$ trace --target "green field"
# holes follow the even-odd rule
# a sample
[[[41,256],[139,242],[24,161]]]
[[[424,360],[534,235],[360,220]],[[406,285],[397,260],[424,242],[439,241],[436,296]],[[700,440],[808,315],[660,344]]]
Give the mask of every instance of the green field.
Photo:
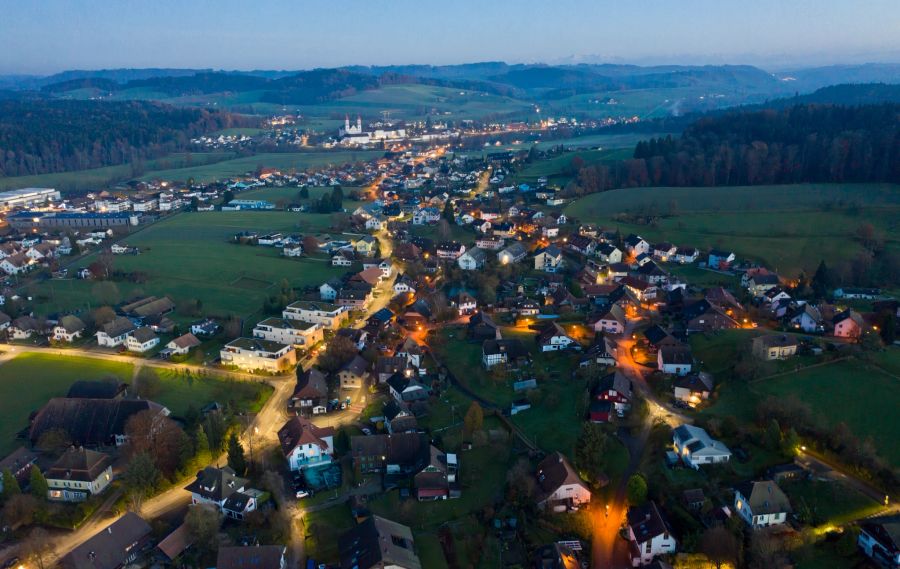
[[[837,482],[805,480],[785,483],[781,486],[790,499],[795,512],[813,526],[832,525],[837,526],[876,514],[883,509],[882,505],[847,485]]]
[[[235,233],[246,230],[293,232],[304,234],[320,232],[330,226],[330,216],[325,214],[239,211],[235,212],[208,212],[179,214],[149,226],[126,239],[127,245],[141,248],[142,254],[117,256],[114,260],[115,270],[146,272],[149,278],[144,284],[117,283],[123,298],[140,293],[169,296],[176,301],[183,299],[201,299],[206,314],[246,316],[260,309],[264,300],[285,279],[294,287],[317,286],[328,279],[342,274],[345,269],[331,266],[329,259],[324,255],[311,258],[291,259],[280,256],[280,249],[236,244],[230,241]],[[43,311],[72,310],[97,304],[90,294],[95,282],[72,280],[45,280],[28,289],[37,295]],[[83,265],[89,264],[92,259],[86,258]]]
[[[268,167],[283,170],[303,170],[307,168],[371,160],[384,154],[380,151],[340,150],[331,151],[280,153],[265,153],[218,162],[214,164],[153,171],[139,178],[144,181],[157,179],[183,181],[192,178],[198,183],[209,182],[224,178],[242,176],[249,172],[251,173],[259,167]]]
[[[812,272],[823,258],[833,265],[853,258],[864,250],[853,236],[863,223],[870,223],[885,236],[886,247],[900,249],[897,226],[900,215],[900,187],[884,184],[858,185],[805,185],[702,188],[632,188],[594,194],[575,201],[566,208],[566,213],[582,221],[616,227],[623,233],[637,232],[651,240],[666,240],[684,246],[730,248],[739,256],[765,262],[778,271],[793,276],[801,270]],[[658,216],[654,225],[640,224],[618,218],[618,214]]]
[[[17,446],[16,433],[27,427],[30,413],[39,409],[51,398],[65,396],[71,384],[78,380],[90,380],[113,376],[128,383],[132,381],[134,368],[131,364],[81,357],[60,356],[50,353],[24,353],[0,365],[0,456],[7,454]],[[170,409],[176,416],[184,413],[188,406],[192,404],[198,408],[213,400],[222,403],[233,401],[239,409],[246,411],[258,410],[271,393],[271,388],[262,383],[241,383],[209,377],[201,379],[187,377],[164,369],[160,374],[160,391],[156,400]]]
[[[613,162],[631,157],[633,152],[632,148],[613,148],[598,150],[581,150],[573,152],[568,152],[545,160],[541,160],[527,166],[515,174],[514,183],[536,183],[538,178],[543,176],[548,178],[548,183],[563,186],[571,180],[574,173],[570,172],[572,162],[576,157],[583,161],[584,166]]]

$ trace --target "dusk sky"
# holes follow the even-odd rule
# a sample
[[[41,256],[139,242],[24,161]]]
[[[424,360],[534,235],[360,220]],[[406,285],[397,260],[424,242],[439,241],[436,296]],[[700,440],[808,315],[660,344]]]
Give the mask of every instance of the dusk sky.
[[[164,67],[238,69],[300,69],[354,64],[455,63],[495,60],[514,62],[601,61],[643,63],[749,63],[772,69],[834,63],[887,62],[900,60],[900,0],[573,0],[509,1],[261,0],[160,0],[139,2],[128,0],[0,0],[0,73],[44,74],[69,69]]]

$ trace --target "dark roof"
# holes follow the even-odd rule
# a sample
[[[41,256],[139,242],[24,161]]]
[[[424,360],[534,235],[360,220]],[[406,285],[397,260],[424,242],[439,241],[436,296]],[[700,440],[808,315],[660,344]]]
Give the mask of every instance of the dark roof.
[[[295,399],[314,399],[327,397],[328,393],[326,377],[324,373],[315,367],[310,369],[298,375],[296,387],[292,396]]]
[[[421,569],[422,565],[415,552],[413,537],[410,528],[378,516],[371,516],[364,521],[342,535],[338,541],[341,569],[369,569],[374,567],[391,566],[402,567],[406,569]]]
[[[74,443],[82,445],[99,445],[108,443],[114,435],[123,435],[128,419],[140,412],[148,410],[162,412],[164,408],[158,404],[147,400],[53,398],[36,414],[30,429],[29,438],[34,445],[44,432],[55,429],[64,430]]]
[[[136,329],[136,326],[127,318],[117,316],[114,320],[104,325],[103,326],[103,330],[109,337],[117,337],[123,335]]]
[[[536,471],[537,482],[542,492],[539,501],[543,501],[548,496],[554,492],[561,486],[567,484],[580,484],[584,486],[584,482],[580,478],[564,455],[559,452],[556,452],[549,455],[543,460],[539,464]]]
[[[874,538],[886,550],[890,557],[896,557],[900,551],[900,515],[893,515],[867,519],[861,526],[862,530]]]
[[[148,523],[133,512],[128,512],[120,518],[84,542],[73,550],[61,560],[61,565],[67,569],[116,569],[124,565],[126,560],[133,552],[133,546],[146,540],[152,531]]]
[[[220,468],[208,466],[198,473],[196,479],[184,488],[190,492],[195,493],[203,497],[214,501],[219,502],[227,498],[232,494],[242,488],[247,484],[248,480],[237,476],[234,470],[228,467]]]
[[[216,569],[280,569],[282,559],[286,551],[286,547],[282,545],[260,545],[256,546],[219,546]]]
[[[631,508],[627,514],[627,522],[635,536],[637,543],[641,544],[659,535],[666,533],[672,534],[671,528],[654,502],[652,500],[644,506]]]
[[[616,371],[601,378],[598,384],[598,391],[605,391],[614,390],[621,394],[627,398],[630,398],[632,394],[632,386],[631,381],[625,374],[620,371]]]
[[[681,376],[676,378],[673,383],[673,387],[687,389],[692,392],[701,392],[706,391],[711,392],[714,384],[713,376],[705,372],[697,372]]]
[[[111,458],[107,454],[74,447],[67,450],[45,474],[46,479],[84,481],[88,482],[96,480],[111,463]]]
[[[287,421],[283,427],[279,430],[277,435],[284,455],[287,456],[298,446],[306,444],[314,444],[319,446],[322,450],[327,450],[328,445],[324,438],[334,435],[334,427],[318,427],[308,420],[295,416]]]
[[[127,385],[117,380],[79,380],[71,385],[67,394],[66,398],[85,399],[113,399],[126,389]]]
[[[761,481],[750,481],[739,484],[735,488],[746,500],[754,516],[755,515],[760,515],[785,512],[789,513],[792,511],[789,499],[775,482],[770,480],[765,480]]]
[[[427,458],[428,440],[422,435],[418,433],[401,433],[390,435],[351,436],[351,455],[355,458],[366,456],[385,456],[385,463],[413,466]]]
[[[676,365],[690,364],[693,362],[692,353],[690,347],[685,345],[675,345],[671,346],[664,346],[658,350],[663,364],[678,364]]]
[[[19,447],[0,461],[0,472],[7,468],[15,475],[22,470],[34,463],[38,459],[38,454],[23,447]],[[28,468],[29,473],[31,468]]]
[[[493,340],[489,339],[484,341],[483,346],[483,355],[493,355],[505,353],[508,359],[514,359],[528,355],[528,351],[522,341],[517,339],[509,339]]]
[[[654,325],[647,329],[643,333],[644,337],[650,342],[650,344],[656,345],[671,335],[658,325]]]

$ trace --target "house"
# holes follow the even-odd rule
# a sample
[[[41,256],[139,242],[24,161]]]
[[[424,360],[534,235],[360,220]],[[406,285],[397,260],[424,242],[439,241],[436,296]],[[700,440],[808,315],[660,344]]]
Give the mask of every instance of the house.
[[[686,375],[676,377],[673,383],[674,398],[694,406],[704,400],[708,399],[713,389],[713,379],[712,375],[705,372],[693,372]]]
[[[393,374],[385,382],[388,386],[390,393],[398,403],[408,405],[413,402],[427,399],[430,395],[430,389],[412,377],[414,371],[408,368],[405,373],[399,372]]]
[[[397,348],[394,355],[404,358],[413,368],[417,368],[421,372],[424,361],[423,360],[423,352],[422,348],[414,338],[407,336]]]
[[[8,469],[11,474],[17,481],[21,487],[26,486],[29,480],[32,467],[38,459],[38,454],[23,447],[19,447],[0,461],[0,473],[4,472]],[[3,490],[3,476],[0,474],[0,494]]]
[[[126,349],[131,352],[138,353],[143,353],[150,350],[159,344],[160,340],[154,331],[149,327],[144,326],[137,329],[130,333],[126,339]]]
[[[721,270],[728,270],[736,258],[733,252],[714,249],[709,252],[707,264],[709,268]]]
[[[231,341],[220,350],[220,358],[223,365],[233,366],[246,371],[265,371],[271,373],[279,373],[293,368],[297,363],[295,350],[292,345],[274,342],[257,338],[242,337]]]
[[[688,264],[693,263],[699,258],[699,250],[692,247],[677,247],[674,258],[675,262],[682,264]]]
[[[631,407],[632,393],[632,384],[630,379],[622,372],[618,370],[614,372],[606,375],[600,379],[593,394],[593,399],[600,401],[608,401],[613,404],[613,408],[620,417]]]
[[[45,476],[48,486],[48,499],[53,501],[80,502],[87,500],[91,496],[99,494],[112,482],[112,460],[110,456],[104,453],[88,450],[81,447],[71,447],[46,471]]]
[[[378,242],[377,239],[369,235],[365,235],[357,240],[353,244],[356,253],[365,257],[370,257],[374,256],[377,249]]]
[[[357,286],[341,288],[338,292],[335,300],[337,305],[346,309],[364,309],[366,305],[372,297],[372,287],[366,284],[365,286]]]
[[[675,553],[678,544],[672,533],[671,527],[654,501],[650,501],[642,507],[633,507],[629,509],[626,518],[628,540],[630,544],[630,551],[632,566],[636,567],[653,562],[656,557]]]
[[[487,258],[487,251],[476,247],[468,250],[458,257],[457,262],[460,268],[464,270],[477,270],[483,268]]]
[[[775,482],[770,480],[752,481],[739,484],[735,487],[734,508],[744,522],[753,529],[761,528],[784,524],[787,520],[787,516],[792,510],[789,499]]]
[[[74,444],[90,447],[119,446],[127,442],[125,427],[129,419],[136,414],[147,411],[151,412],[154,416],[167,416],[171,413],[167,408],[154,402],[146,400],[115,398],[69,398],[57,397],[49,400],[33,418],[28,434],[28,438],[32,445],[37,444],[43,434],[52,430],[62,430],[66,432]]]
[[[616,303],[609,306],[606,312],[600,313],[590,319],[589,322],[593,320],[593,328],[595,332],[603,332],[609,334],[622,334],[625,330],[627,319],[625,313],[620,304]]]
[[[735,318],[728,314],[728,309],[724,309],[704,298],[704,299],[691,303],[685,306],[682,311],[682,317],[685,323],[686,332],[710,332],[718,330],[740,328],[741,326]]]
[[[610,243],[603,243],[596,249],[596,255],[604,262],[609,264],[622,262],[623,256],[623,252],[616,246]]]
[[[787,317],[787,322],[792,328],[801,330],[808,333],[824,332],[824,320],[819,309],[809,303],[805,303],[801,306],[797,307],[795,311]]]
[[[557,351],[572,348],[576,348],[580,349],[578,342],[569,336],[559,324],[552,322],[544,327],[536,339],[540,347],[542,352]]]
[[[301,244],[292,244],[290,245],[284,245],[282,249],[282,255],[289,258],[295,258],[303,256],[303,248]]]
[[[309,414],[321,414],[327,412],[328,390],[326,375],[317,368],[313,367],[298,375],[295,389],[288,402],[288,408]]]
[[[339,384],[342,389],[361,389],[365,383],[367,375],[368,362],[358,355],[356,355],[341,367],[337,373]]]
[[[199,339],[192,333],[186,333],[168,342],[165,349],[169,355],[185,355],[189,353],[191,349],[200,345],[201,343]]]
[[[761,296],[768,291],[781,285],[778,274],[767,272],[758,272],[747,279],[745,286],[752,296],[757,297]]]
[[[35,334],[41,332],[40,325],[36,319],[27,315],[23,315],[13,320],[7,329],[7,333],[10,340],[25,340],[30,338]]]
[[[348,267],[352,265],[355,259],[353,257],[352,253],[345,251],[339,251],[334,255],[332,256],[331,261],[332,266],[339,266]]]
[[[460,315],[469,315],[476,311],[477,307],[477,300],[473,296],[463,290],[456,298],[456,306]]]
[[[195,505],[202,504],[212,505],[227,516],[236,519],[243,519],[244,515],[255,510],[257,505],[256,498],[257,491],[245,488],[249,480],[237,476],[236,472],[229,467],[217,468],[212,466],[208,466],[196,474],[196,479],[184,488],[191,493],[191,504]]]
[[[420,501],[433,501],[459,497],[459,489],[457,483],[459,464],[457,455],[445,453],[431,444],[429,450],[429,459],[427,463],[413,478],[413,485],[416,497]]]
[[[286,554],[287,548],[283,545],[256,545],[243,546],[218,546],[216,569],[286,569]]]
[[[320,299],[324,301],[332,301],[336,300],[338,292],[342,285],[341,281],[337,279],[331,279],[320,285],[319,292]]]
[[[553,273],[557,272],[563,266],[563,255],[561,250],[555,245],[552,244],[538,250],[534,258],[534,266],[535,270],[539,270],[544,272]]]
[[[293,471],[314,467],[330,463],[333,459],[334,449],[333,441],[334,433],[334,427],[318,427],[308,420],[300,417],[294,416],[289,419],[277,434],[282,452],[289,465],[289,469]]]
[[[358,525],[341,535],[338,542],[341,569],[422,569],[423,566],[416,553],[415,544],[411,529],[403,525],[372,514]]]
[[[657,259],[663,262],[667,262],[673,259],[677,252],[677,247],[671,243],[665,242],[654,244],[652,250],[652,256]]]
[[[630,275],[623,278],[619,281],[625,288],[629,292],[641,303],[645,303],[656,298],[657,292],[657,287],[648,281]]]
[[[503,247],[505,241],[503,238],[496,236],[489,236],[485,235],[478,238],[475,243],[476,247],[484,250],[497,251]]]
[[[618,347],[615,341],[611,338],[607,336],[603,336],[594,342],[585,353],[584,357],[580,360],[579,365],[582,367],[593,364],[607,366],[613,366],[617,365],[616,356],[618,351]]]
[[[863,521],[860,525],[860,532],[857,540],[857,544],[864,554],[883,567],[894,569],[900,568],[900,516],[894,515],[871,518]]]
[[[490,316],[483,311],[473,313],[470,317],[467,326],[467,338],[471,341],[500,340],[501,335],[499,328]]]
[[[704,429],[688,424],[683,424],[673,430],[673,443],[675,451],[685,465],[698,470],[701,465],[726,463],[731,459],[731,452],[724,444],[719,441],[712,439]]]
[[[630,256],[635,257],[635,258],[642,254],[650,253],[650,244],[640,236],[635,234],[630,234],[624,241],[626,249]]]
[[[591,497],[591,492],[589,488],[581,479],[565,456],[558,451],[549,455],[539,463],[536,472],[538,491],[536,497],[536,501],[538,508],[554,512],[563,512],[576,511],[583,505],[589,504]]]
[[[382,472],[389,475],[411,474],[421,469],[428,459],[428,438],[419,433],[399,433],[387,435],[383,434],[352,436],[350,442],[350,452],[355,470],[360,473]]]
[[[566,245],[570,250],[583,255],[593,255],[596,251],[597,244],[595,240],[587,236],[576,234],[568,236]]]
[[[221,330],[221,326],[213,320],[207,318],[207,319],[196,321],[191,324],[190,329],[191,333],[197,336],[207,336],[205,337],[213,336]]]
[[[833,319],[833,335],[836,337],[852,339],[858,339],[861,335],[866,326],[865,321],[859,313],[851,309],[836,314]]]
[[[81,338],[86,326],[84,322],[76,316],[72,315],[67,315],[62,317],[52,331],[54,341],[71,343],[76,339]]]
[[[483,342],[482,349],[483,353],[482,362],[485,368],[490,368],[499,364],[514,364],[520,359],[528,357],[528,352],[523,343],[517,339],[511,339],[507,340],[503,339],[496,340],[488,339]]]
[[[365,228],[369,230],[375,231],[379,231],[383,229],[387,223],[385,218],[377,213],[376,215],[366,220],[365,224]]]
[[[799,343],[795,337],[783,334],[769,334],[754,338],[752,342],[752,352],[757,358],[769,361],[779,359],[786,359],[796,354],[798,349]]]
[[[63,557],[59,562],[62,569],[119,569],[134,563],[150,543],[152,530],[149,524],[133,512],[126,512],[123,516],[76,547]]]
[[[498,261],[503,265],[516,263],[524,259],[527,254],[527,250],[521,242],[516,241],[500,251],[497,255]]]
[[[282,313],[282,317],[286,319],[297,320],[319,324],[326,329],[336,329],[341,327],[348,318],[347,309],[341,306],[325,302],[307,301],[299,301],[289,304]]]
[[[310,347],[324,340],[324,334],[320,325],[316,323],[302,320],[271,317],[257,323],[253,330],[253,337],[283,344],[292,345],[296,347]]]
[[[96,334],[97,341],[99,346],[108,347],[117,347],[123,345],[126,341],[129,335],[137,328],[130,319],[120,316],[116,316],[112,321],[105,324],[102,327]]]
[[[439,259],[448,260],[456,260],[466,251],[466,247],[460,243],[455,241],[445,241],[436,245],[435,252]]]

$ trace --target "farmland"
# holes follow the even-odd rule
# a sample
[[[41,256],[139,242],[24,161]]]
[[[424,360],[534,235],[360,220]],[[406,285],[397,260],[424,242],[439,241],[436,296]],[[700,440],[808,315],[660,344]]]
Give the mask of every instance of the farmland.
[[[0,454],[5,455],[16,446],[15,434],[27,426],[29,414],[43,406],[49,398],[65,396],[72,383],[79,380],[113,377],[126,382],[131,382],[134,368],[131,364],[84,357],[60,357],[53,354],[24,353],[0,365]],[[189,404],[201,406],[211,401],[227,402],[234,401],[241,410],[257,410],[272,390],[262,383],[236,383],[211,377],[191,378],[166,370],[160,373],[160,388],[155,400],[170,408],[175,415],[183,414]],[[26,380],[28,388],[22,389]]]
[[[573,202],[566,209],[567,214],[578,219],[616,227],[624,233],[637,232],[650,240],[665,239],[684,246],[728,248],[734,250],[737,255],[765,262],[782,273],[796,276],[801,270],[812,271],[822,258],[834,264],[851,259],[864,250],[853,236],[862,223],[869,223],[886,237],[886,247],[897,249],[900,243],[896,238],[900,207],[900,191],[893,185],[807,185],[712,188],[643,188],[621,189],[591,195]],[[635,218],[654,217],[653,225],[635,223]]]
[[[229,241],[235,233],[248,230],[314,233],[322,231],[330,225],[330,216],[323,214],[239,211],[235,212],[208,212],[177,215],[147,227],[126,239],[128,245],[141,248],[142,254],[115,257],[116,270],[145,272],[149,278],[144,284],[117,283],[123,298],[142,292],[147,294],[170,295],[174,300],[201,299],[205,313],[222,315],[231,314],[246,316],[258,310],[265,299],[283,279],[295,287],[317,285],[331,277],[340,275],[344,269],[332,267],[326,256],[297,259],[282,258],[279,249],[236,244]],[[76,280],[52,280],[37,284],[35,292],[48,310],[86,308],[96,302],[90,293],[94,283]]]

